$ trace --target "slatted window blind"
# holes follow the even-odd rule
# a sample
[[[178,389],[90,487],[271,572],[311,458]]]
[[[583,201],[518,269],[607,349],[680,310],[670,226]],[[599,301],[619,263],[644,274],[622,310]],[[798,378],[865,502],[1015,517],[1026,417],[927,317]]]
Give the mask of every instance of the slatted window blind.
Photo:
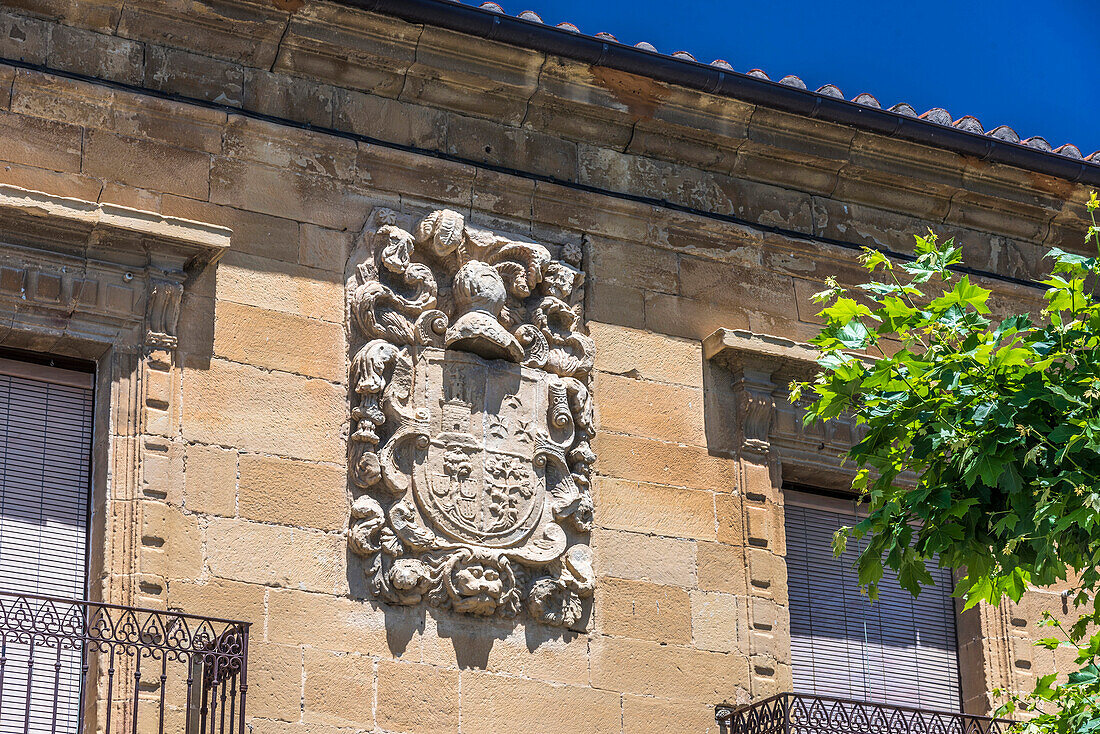
[[[0,589],[7,592],[85,598],[92,410],[91,375],[0,359]],[[75,732],[78,726],[81,689],[81,663],[79,651],[42,647],[35,649],[33,674],[30,678],[31,704],[30,731]],[[29,646],[8,640],[3,696],[0,702],[0,734],[23,732],[27,689]],[[58,688],[56,722],[54,727],[54,685]]]
[[[802,505],[789,494],[785,510],[794,692],[957,712],[961,705],[954,606],[950,573],[942,569],[931,569],[936,585],[923,590],[916,600],[897,583],[896,575],[887,570],[874,604],[861,594],[854,564],[861,544],[850,539],[846,553],[839,559],[832,554],[832,537],[839,527],[854,525],[855,516],[840,509],[845,503],[824,507],[812,498]]]

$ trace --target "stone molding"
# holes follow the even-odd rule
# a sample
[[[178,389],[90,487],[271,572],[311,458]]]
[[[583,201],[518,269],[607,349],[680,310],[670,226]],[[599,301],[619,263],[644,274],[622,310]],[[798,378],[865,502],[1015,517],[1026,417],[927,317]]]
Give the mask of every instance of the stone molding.
[[[176,342],[176,328],[184,282],[189,275],[218,260],[231,243],[229,229],[124,207],[57,196],[0,184],[0,319],[11,325],[11,329],[37,335],[54,334],[97,344],[108,343],[125,350],[146,347],[174,349]]]
[[[782,582],[773,577],[775,565],[764,561],[770,554],[785,555],[786,543],[783,527],[784,483],[800,484],[810,488],[848,490],[855,471],[853,463],[841,464],[841,454],[862,437],[864,428],[850,420],[838,419],[823,425],[803,425],[804,410],[787,399],[787,386],[792,379],[807,379],[815,373],[818,352],[814,347],[783,338],[738,330],[718,329],[703,341],[704,358],[732,372],[737,418],[733,430],[740,462],[746,542],[756,550],[746,560],[752,582],[749,594],[758,596],[762,580],[768,588]],[[991,689],[1026,690],[1030,684],[1026,680],[1032,646],[1024,644],[1026,634],[1013,631],[1006,610],[983,605],[959,614],[961,680],[966,711],[987,714],[992,708]],[[752,682],[755,697],[789,689],[789,684],[779,685],[756,674]],[[789,647],[781,650],[779,665],[789,677]],[[915,483],[915,476],[905,473],[897,481]],[[760,636],[753,627],[752,642],[754,653]],[[1014,642],[1024,651],[1017,656]],[[789,620],[789,609],[782,612]]]
[[[230,245],[230,229],[114,205],[58,196],[0,184],[0,324],[0,345],[97,361],[96,415],[94,432],[90,566],[91,596],[116,603],[163,607],[167,566],[159,547],[142,543],[142,536],[163,537],[169,531],[157,521],[174,478],[167,462],[178,432],[178,369],[174,363],[181,300],[187,280],[219,259]]]
[[[806,426],[803,422],[804,409],[788,400],[788,387],[791,381],[808,379],[816,370],[817,349],[784,338],[737,330],[719,329],[703,341],[704,358],[720,364],[732,373],[737,409],[736,434],[738,451],[746,458],[774,459],[780,463],[783,480],[820,486],[824,482],[828,485],[846,486],[854,472],[852,465],[842,466],[840,455],[860,438],[861,429],[853,420],[837,419],[823,425]]]
[[[654,161],[691,162],[674,168],[676,177],[723,187],[727,177],[797,190],[816,197],[834,209],[832,219],[846,219],[842,205],[861,204],[1009,237],[1058,244],[1062,231],[1084,229],[1086,188],[1009,166],[976,161],[953,152],[883,136],[504,44],[481,40],[473,57],[468,35],[331,3],[311,3],[292,13],[250,0],[230,0],[184,17],[173,16],[171,38],[164,35],[164,2],[142,0],[126,4],[110,22],[83,23],[100,48],[144,49],[133,65],[105,65],[100,73],[107,80],[132,83],[143,79],[156,90],[271,114],[270,89],[293,90],[307,100],[317,95],[333,98],[334,110],[318,122],[316,105],[288,105],[286,119],[359,133],[360,104],[380,113],[381,126],[363,130],[398,145],[414,145],[491,164],[517,167],[517,153],[538,173],[598,186],[584,166],[550,171],[539,168],[548,160],[561,161],[560,148],[592,146],[639,170],[627,193],[653,196],[651,168]],[[237,80],[199,89],[182,60],[210,69],[210,76]],[[30,6],[14,16],[44,26],[60,15]],[[516,144],[520,121],[526,125],[522,137],[553,146],[555,155]],[[52,65],[45,49],[25,48],[24,55]],[[790,229],[816,235],[804,222],[789,222]],[[720,211],[729,207],[725,199],[702,208]],[[704,185],[685,186],[694,196]]]
[[[514,618],[525,608],[538,623],[583,630],[595,582],[588,538],[592,525],[593,406],[589,390],[595,343],[582,330],[580,248],[566,246],[557,256],[541,244],[468,226],[461,213],[439,209],[415,220],[381,208],[373,213],[350,263],[347,283],[349,338],[352,346],[349,472],[355,492],[347,541],[352,552],[362,557],[369,590],[379,601],[400,605],[428,604],[476,616]]]

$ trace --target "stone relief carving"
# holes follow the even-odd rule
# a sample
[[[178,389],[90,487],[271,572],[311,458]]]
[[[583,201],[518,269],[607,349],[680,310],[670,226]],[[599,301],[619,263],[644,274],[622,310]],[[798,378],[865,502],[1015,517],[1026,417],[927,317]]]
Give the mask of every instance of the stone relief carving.
[[[177,345],[177,328],[183,290],[182,283],[167,280],[153,279],[150,284],[147,306],[147,324],[146,345],[173,350]]]
[[[581,331],[579,249],[567,248],[557,260],[546,247],[467,226],[461,214],[440,209],[415,222],[404,222],[391,210],[378,210],[370,223],[347,286],[353,355],[350,372],[352,396],[349,472],[357,494],[351,509],[349,547],[364,559],[369,589],[379,600],[400,605],[427,603],[471,615],[514,618],[525,608],[537,621],[574,628],[584,617],[584,601],[595,589],[588,537],[592,523],[593,406],[589,389],[594,342]]]
[[[742,437],[742,452],[764,453],[768,450],[774,414],[778,402],[772,392],[775,388],[770,371],[765,371],[742,368],[735,380],[734,389],[738,396],[739,421]]]

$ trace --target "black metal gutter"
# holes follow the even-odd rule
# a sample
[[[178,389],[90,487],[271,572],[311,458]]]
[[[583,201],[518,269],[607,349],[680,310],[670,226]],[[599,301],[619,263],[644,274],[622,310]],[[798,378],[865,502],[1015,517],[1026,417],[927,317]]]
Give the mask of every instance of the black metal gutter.
[[[1012,166],[1092,186],[1100,186],[1100,165],[916,118],[872,107],[685,59],[681,59],[446,0],[335,0],[338,4],[397,17],[408,22],[436,26],[585,63],[609,68],[806,117],[854,127],[885,136],[940,148],[982,160]]]

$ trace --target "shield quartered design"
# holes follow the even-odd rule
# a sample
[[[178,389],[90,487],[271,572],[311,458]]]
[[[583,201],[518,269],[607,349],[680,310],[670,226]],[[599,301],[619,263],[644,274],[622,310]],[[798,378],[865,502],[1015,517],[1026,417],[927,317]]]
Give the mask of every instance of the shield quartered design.
[[[545,462],[537,460],[537,448],[547,435],[548,376],[543,372],[501,360],[486,360],[474,354],[428,348],[418,358],[414,380],[417,403],[427,408],[431,414],[430,441],[425,454],[414,470],[414,494],[423,514],[440,533],[460,543],[492,547],[510,547],[523,542],[540,523],[547,503]]]

